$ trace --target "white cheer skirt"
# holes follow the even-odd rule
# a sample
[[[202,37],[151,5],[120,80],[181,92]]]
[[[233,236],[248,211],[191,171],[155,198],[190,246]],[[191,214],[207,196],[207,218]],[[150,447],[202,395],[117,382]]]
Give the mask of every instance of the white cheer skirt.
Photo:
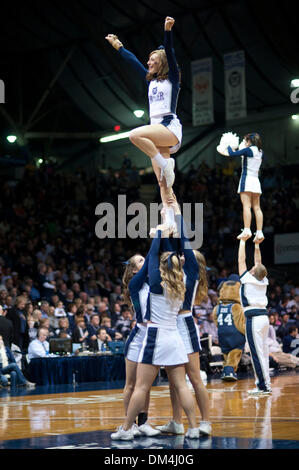
[[[152,117],[150,123],[153,124],[161,124],[168,128],[177,138],[179,142],[174,146],[170,148],[170,154],[173,154],[177,152],[181,146],[182,138],[182,126],[179,119],[178,119],[176,115],[171,114],[169,115],[162,116],[156,117]]]
[[[126,342],[124,350],[124,354],[125,358],[133,362],[138,362],[138,358],[141,350],[146,333],[146,326],[138,324],[132,329],[132,330]]]
[[[179,314],[177,318],[177,327],[180,334],[182,338],[187,354],[191,354],[195,352],[199,352],[201,349],[199,330],[195,323],[191,312],[187,312],[189,313]]]
[[[171,366],[183,364],[188,362],[188,356],[181,336],[178,331],[177,327],[169,326],[163,326],[153,323],[147,324],[147,331],[139,357],[138,362],[160,366]]]
[[[241,175],[238,188],[238,193],[245,192],[259,193],[260,194],[262,193],[261,186],[260,182],[258,177],[253,176],[249,175],[243,176]]]

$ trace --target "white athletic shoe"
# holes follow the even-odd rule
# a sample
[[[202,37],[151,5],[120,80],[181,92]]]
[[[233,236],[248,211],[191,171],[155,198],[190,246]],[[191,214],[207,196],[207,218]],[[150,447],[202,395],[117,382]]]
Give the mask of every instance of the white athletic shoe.
[[[255,236],[253,240],[253,243],[261,243],[264,239],[265,238],[262,231],[261,230],[257,230],[255,234]]]
[[[163,223],[154,228],[151,228],[149,235],[151,238],[155,238],[157,230],[161,230],[161,237],[164,238],[169,238],[170,236],[176,228],[177,227],[171,226],[170,227],[167,223]]]
[[[272,393],[272,391],[271,389],[263,390],[256,388],[255,389],[249,390],[248,393],[250,396],[264,395],[268,395]]]
[[[160,180],[162,180],[164,176],[165,178],[167,187],[169,188],[173,186],[175,179],[174,169],[175,165],[175,161],[173,158],[169,158],[167,164],[164,169],[161,169],[160,178]]]
[[[134,448],[134,445],[136,445],[134,441],[113,441],[115,442],[111,443],[111,449],[130,449],[130,450]]]
[[[175,238],[180,238],[180,233],[177,227],[177,225],[173,226],[172,227],[172,237]]]
[[[134,438],[135,437],[138,437],[142,435],[142,433],[139,429],[139,428],[136,423],[134,423],[131,429],[133,433]]]
[[[138,427],[139,430],[142,435],[151,436],[153,436],[161,434],[161,431],[157,429],[155,429],[150,425],[147,423],[144,424]]]
[[[207,421],[201,421],[199,427],[199,432],[202,436],[203,435],[207,436],[211,434],[212,430],[211,422]]]
[[[152,227],[149,233],[150,238],[154,238],[156,234],[157,230],[157,229],[153,227],[153,229]]]
[[[199,428],[189,428],[186,433],[185,436],[187,438],[194,439],[199,438]]]
[[[238,235],[237,239],[241,240],[241,239],[245,240],[249,239],[252,235],[252,233],[250,229],[248,228],[244,228],[241,233],[242,234]]]
[[[111,439],[114,440],[126,440],[124,441],[133,440],[134,438],[132,428],[126,431],[124,430],[122,426],[119,426],[116,432],[111,434]]]
[[[160,426],[156,426],[156,430],[157,429],[163,433],[182,434],[184,434],[184,425],[182,424],[176,423],[176,422],[172,420],[167,423],[167,424]]]

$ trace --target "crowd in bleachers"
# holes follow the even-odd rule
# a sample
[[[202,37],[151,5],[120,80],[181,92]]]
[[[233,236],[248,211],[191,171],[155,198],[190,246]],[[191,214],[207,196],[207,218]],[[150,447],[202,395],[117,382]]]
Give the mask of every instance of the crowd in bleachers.
[[[22,178],[17,181],[1,181],[0,217],[0,302],[2,313],[13,323],[13,336],[8,340],[26,352],[30,341],[36,338],[40,326],[48,328],[49,337],[72,337],[74,341],[89,346],[100,326],[104,326],[111,340],[125,340],[134,324],[132,314],[123,301],[121,290],[121,280],[124,267],[122,263],[136,252],[146,255],[150,240],[110,239],[99,240],[95,234],[95,207],[101,202],[116,202],[117,194],[126,194],[128,203],[138,200],[141,178],[136,168],[131,168],[130,161],[127,157],[120,171],[109,169],[89,177],[82,169],[71,173],[61,173],[53,167],[45,165],[38,168],[28,166]],[[194,307],[194,312],[199,321],[201,334],[208,333],[213,335],[213,341],[217,345],[217,331],[213,328],[211,313],[217,301],[217,286],[231,273],[236,271],[236,237],[242,227],[241,205],[236,190],[239,178],[238,171],[233,164],[212,168],[203,163],[197,168],[191,167],[187,174],[177,171],[174,190],[180,202],[204,202],[204,241],[201,249],[205,255],[209,272],[209,292],[201,305]],[[296,232],[299,208],[299,180],[292,167],[264,171],[262,179],[263,192],[262,201],[265,216],[264,231],[266,238],[262,249],[266,259],[265,264],[273,262],[273,246],[269,242],[273,233]],[[269,296],[269,313],[274,324],[278,339],[282,341],[291,323],[298,326],[299,292],[299,279],[278,280],[270,275]]]

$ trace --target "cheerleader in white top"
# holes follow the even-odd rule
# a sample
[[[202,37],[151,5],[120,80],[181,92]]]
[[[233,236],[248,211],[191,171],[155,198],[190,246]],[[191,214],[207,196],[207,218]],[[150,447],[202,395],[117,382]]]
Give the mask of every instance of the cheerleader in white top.
[[[165,366],[169,379],[173,385],[188,419],[189,427],[185,437],[194,438],[199,438],[199,431],[196,427],[196,421],[193,396],[187,386],[185,378],[185,364],[189,360],[181,337],[177,328],[177,315],[184,297],[185,290],[182,265],[183,261],[176,252],[168,252],[160,254],[161,232],[159,228],[151,245],[148,268],[150,291],[145,318],[148,322],[146,334],[138,361],[136,383],[129,405],[124,425],[111,435],[111,439],[131,440],[134,438],[132,428],[135,418],[143,407],[149,390],[158,373],[160,366]]]
[[[124,263],[126,267],[122,278],[123,294],[124,301],[132,308],[136,321],[136,325],[132,330],[126,342],[124,351],[126,371],[126,380],[123,394],[124,402],[125,414],[127,414],[128,405],[135,387],[137,366],[139,354],[142,346],[146,331],[146,323],[144,320],[149,292],[148,273],[148,268],[149,252],[146,258],[138,254],[132,256],[129,260]],[[148,392],[144,408],[138,415],[138,421],[133,426],[133,431],[134,437],[142,435],[153,436],[161,432],[152,428],[147,421],[148,417],[148,411],[150,399],[150,392]]]
[[[198,305],[207,294],[208,286],[206,272],[206,262],[204,256],[198,251],[191,248],[190,243],[186,235],[187,231],[177,202],[173,202],[172,205],[175,215],[177,224],[180,229],[181,236],[179,240],[175,238],[164,238],[162,241],[163,251],[180,251],[183,255],[185,260],[183,265],[184,277],[184,284],[186,288],[184,299],[179,311],[177,318],[177,328],[183,340],[186,351],[188,355],[188,363],[185,364],[185,370],[194,389],[196,401],[200,410],[202,418],[199,425],[199,430],[200,434],[205,435],[211,434],[211,425],[209,417],[209,396],[200,374],[200,363],[199,352],[201,349],[199,333],[197,326],[194,321],[192,313],[194,300]],[[161,426],[155,428],[165,433],[180,434],[184,434],[184,427],[182,423],[182,408],[174,388],[170,381],[170,392],[173,414],[173,419],[166,424]]]
[[[149,112],[150,116],[150,125],[141,126],[131,131],[130,136],[131,142],[147,155],[151,158],[152,164],[158,181],[160,185],[164,184],[167,188],[171,188],[174,182],[175,177],[174,172],[174,159],[170,157],[170,153],[176,153],[181,146],[182,134],[182,126],[176,114],[177,101],[180,88],[180,73],[178,68],[172,43],[172,28],[175,22],[174,18],[166,17],[164,27],[164,45],[150,53],[149,58],[147,63],[148,69],[138,60],[134,54],[124,48],[123,45],[114,34],[108,34],[105,39],[117,50],[124,60],[130,64],[148,85]]]
[[[223,140],[217,148],[220,153],[235,157],[241,157],[242,161],[242,170],[238,188],[243,208],[243,216],[244,228],[241,233],[237,238],[245,240],[249,239],[252,235],[251,228],[251,208],[255,214],[256,226],[256,233],[253,242],[260,243],[265,239],[262,231],[263,225],[263,214],[260,205],[260,196],[262,192],[259,177],[259,170],[263,159],[263,155],[261,139],[259,134],[254,132],[245,136],[238,149],[234,151],[230,145],[225,145],[225,139],[232,133],[227,133],[223,135]]]
[[[250,350],[255,377],[256,388],[247,392],[252,395],[266,395],[271,393],[271,385],[269,371],[269,355],[268,342],[269,320],[267,310],[268,299],[266,294],[268,284],[267,271],[262,261],[259,244],[255,242],[254,265],[250,271],[247,270],[246,259],[246,241],[240,240],[238,256],[238,261],[240,280],[241,284],[240,291],[240,296],[243,307],[246,320],[246,337]]]

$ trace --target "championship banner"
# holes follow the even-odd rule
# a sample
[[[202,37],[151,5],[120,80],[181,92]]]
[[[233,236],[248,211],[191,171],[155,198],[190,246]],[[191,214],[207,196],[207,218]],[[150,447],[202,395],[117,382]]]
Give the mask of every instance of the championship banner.
[[[246,94],[245,69],[245,58],[244,51],[236,51],[228,54],[224,54],[224,64],[225,86],[225,102],[226,120],[231,120],[239,118],[246,117],[247,113]]]
[[[207,58],[205,59],[197,60],[191,62],[192,88],[192,122],[193,126],[198,126],[214,123],[213,94],[212,64],[212,58]]]
[[[274,260],[275,264],[280,264],[299,263],[299,233],[290,233],[288,234],[279,234],[274,236]]]

